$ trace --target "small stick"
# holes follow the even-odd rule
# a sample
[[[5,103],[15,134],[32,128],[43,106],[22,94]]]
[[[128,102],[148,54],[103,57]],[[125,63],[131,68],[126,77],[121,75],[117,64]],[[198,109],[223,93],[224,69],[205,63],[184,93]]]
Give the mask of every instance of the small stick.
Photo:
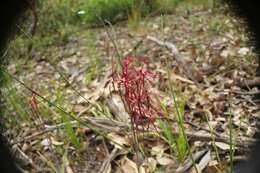
[[[109,165],[113,160],[116,156],[118,152],[118,148],[116,147],[114,147],[114,148],[108,157],[104,160],[100,169],[98,172],[98,173],[102,173],[106,172],[106,171],[109,167]]]
[[[184,71],[188,77],[192,80],[196,82],[199,82],[203,80],[203,77],[201,73],[196,69],[189,65],[190,66],[187,66],[187,62],[182,58],[176,46],[173,44],[169,42],[165,41],[158,40],[157,38],[151,36],[147,36],[147,39],[156,43],[161,46],[163,46],[170,50],[172,54],[177,62],[177,63],[183,67]]]

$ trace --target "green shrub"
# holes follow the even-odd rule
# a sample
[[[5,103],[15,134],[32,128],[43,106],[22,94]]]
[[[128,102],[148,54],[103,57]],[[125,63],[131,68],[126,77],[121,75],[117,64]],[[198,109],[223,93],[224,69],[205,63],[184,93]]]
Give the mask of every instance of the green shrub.
[[[146,16],[154,12],[170,12],[174,10],[177,4],[184,0],[137,0],[90,0],[85,3],[81,9],[78,14],[84,23],[91,25],[99,25],[106,21],[113,23],[119,20],[126,19],[129,17],[134,18],[135,18],[136,14],[140,12],[140,16]]]
[[[129,13],[131,5],[131,0],[88,0],[84,5],[81,11],[85,12],[83,13],[85,14],[81,15],[81,19],[86,23],[92,25],[99,24],[104,21],[114,22],[117,20],[125,18]],[[78,15],[80,15],[79,12]]]

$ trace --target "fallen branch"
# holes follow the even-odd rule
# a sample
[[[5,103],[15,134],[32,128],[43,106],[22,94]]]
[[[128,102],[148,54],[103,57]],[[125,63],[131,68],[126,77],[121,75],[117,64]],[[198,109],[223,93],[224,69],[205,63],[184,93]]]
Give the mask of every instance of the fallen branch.
[[[91,128],[95,129],[103,133],[110,133],[112,132],[120,134],[126,134],[128,133],[130,128],[128,124],[117,121],[108,118],[104,118],[86,117],[88,118],[84,118],[83,122],[88,124]],[[228,144],[229,144],[229,137],[223,135],[219,136],[206,132],[200,133],[202,132],[194,132],[186,131],[185,133],[190,141],[198,141],[211,142],[213,137],[216,143],[217,142],[222,142]],[[23,142],[29,140],[31,140],[40,135],[61,127],[65,125],[63,124],[59,124],[61,125],[54,126],[50,128],[48,128],[33,135],[25,137],[22,139],[14,142],[11,144],[15,144]],[[238,147],[245,150],[245,146],[247,146],[255,142],[255,139],[246,137],[240,137],[236,139],[236,147]],[[163,132],[159,129],[156,130],[152,129],[146,129],[144,132],[144,129],[137,129],[143,132],[149,134],[154,133],[159,135]],[[172,131],[173,135],[179,135],[179,132],[175,131]],[[77,125],[73,123],[81,124],[79,122],[73,121],[72,124]]]
[[[177,168],[176,172],[181,173],[181,172],[185,172],[190,169],[193,165],[193,164],[190,158],[187,158],[183,164]],[[196,152],[193,156],[194,160],[196,161],[200,158],[205,154],[207,154],[205,153],[209,151],[207,150],[204,150]]]
[[[238,86],[240,86],[242,88],[246,88],[246,89],[259,86],[260,84],[260,77],[255,77],[254,79],[250,80],[245,80],[240,83],[239,81]]]
[[[119,149],[116,147],[114,147],[114,148],[110,154],[103,162],[101,167],[98,173],[102,173],[109,172],[107,171],[111,168],[108,168],[112,166],[111,165],[110,163],[114,160],[117,155]]]
[[[200,132],[186,131],[185,133],[189,141],[196,141],[209,142],[213,141],[213,137],[215,142],[222,142],[228,144],[229,144],[230,138],[224,135],[222,136],[217,136],[213,134],[205,132],[204,133]],[[246,150],[245,148],[251,144],[255,142],[255,139],[246,137],[238,137],[240,138],[236,138],[235,145],[237,147],[243,150],[243,149]],[[161,131],[163,130],[156,129],[158,130],[150,129],[145,130],[146,133],[153,133],[158,134],[159,132],[159,135],[164,132]],[[173,135],[179,136],[179,132],[177,131],[172,131]],[[139,130],[142,131],[142,129]]]
[[[46,127],[46,129],[40,131],[28,136],[26,136],[19,140],[17,140],[11,143],[11,145],[13,145],[27,141],[30,141],[38,137],[39,136],[44,134],[55,130],[61,128],[65,126],[69,123],[74,126],[78,124],[78,122],[74,121],[70,121],[72,122],[62,123],[57,125]]]
[[[189,65],[187,65],[187,63],[181,56],[178,50],[175,45],[169,42],[165,41],[158,40],[157,38],[151,36],[147,36],[147,39],[150,41],[152,41],[158,44],[158,45],[166,47],[170,51],[177,62],[184,70],[188,78],[195,82],[201,82],[203,80],[203,76],[201,72],[195,68]]]

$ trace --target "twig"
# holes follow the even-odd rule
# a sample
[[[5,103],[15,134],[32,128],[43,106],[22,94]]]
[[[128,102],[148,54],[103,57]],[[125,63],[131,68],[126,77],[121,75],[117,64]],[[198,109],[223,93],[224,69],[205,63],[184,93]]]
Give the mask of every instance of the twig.
[[[79,123],[76,121],[70,121],[72,122],[63,123],[53,126],[47,127],[47,128],[43,130],[28,136],[22,138],[22,139],[12,142],[11,145],[13,145],[27,141],[31,140],[39,136],[49,132],[57,129],[67,125],[69,123],[74,125]]]
[[[254,79],[250,80],[246,80],[240,83],[238,83],[238,87],[239,86],[242,88],[250,88],[255,87],[260,85],[260,77],[255,77]]]
[[[183,67],[185,74],[186,72],[187,77],[196,82],[199,82],[203,80],[202,74],[197,70],[191,66],[187,66],[187,62],[184,61],[175,45],[169,42],[165,41],[158,40],[157,38],[151,36],[147,36],[147,39],[156,43],[161,46],[163,46],[170,50],[173,56],[179,65]]]
[[[260,91],[259,90],[255,91],[247,91],[249,92],[237,91],[236,90],[232,91],[233,93],[241,95],[255,95],[260,94]]]
[[[203,130],[210,133],[213,133],[215,136],[220,137],[220,133],[219,135],[217,132],[209,130],[209,129],[199,126],[194,123],[190,121],[185,120],[185,124],[186,123],[196,128],[198,129],[196,130]]]
[[[98,172],[99,173],[105,173],[107,169],[108,171],[110,164],[115,157],[116,157],[118,152],[118,148],[116,147],[114,147],[114,148],[108,157],[104,160],[100,169]]]
[[[180,173],[181,172],[185,172],[189,169],[190,169],[193,164],[191,159],[189,158],[184,162],[183,166],[178,167],[176,171],[176,172]],[[204,150],[200,151],[194,154],[193,157],[196,162],[199,158],[201,158],[205,153],[206,155],[207,150]]]
[[[190,132],[185,132],[190,141],[196,141],[208,141],[206,142],[212,141],[212,134],[208,133],[202,133],[204,134],[197,132],[198,133]],[[237,147],[244,148],[249,144],[251,144],[255,142],[255,140],[251,138],[245,137],[239,137],[241,138],[237,139],[236,144]],[[214,136],[215,140],[215,142],[221,142],[229,144],[229,137],[223,136]],[[178,135],[178,132],[173,132],[174,135]]]
[[[32,159],[23,152],[19,147],[15,146],[14,149],[15,147],[15,152],[18,152],[19,158],[20,159],[28,165],[30,165],[35,169],[39,171],[41,170],[38,166],[34,164]]]
[[[212,140],[212,134],[210,133],[206,133],[196,132],[186,131],[185,133],[189,140],[190,141],[198,141],[211,142]],[[252,138],[246,137],[240,137],[236,138],[236,147],[240,147],[238,148],[243,149],[247,148],[244,146],[247,146],[255,142],[256,142],[256,140]],[[225,135],[219,136],[215,136],[213,133],[215,142],[222,142],[228,144],[229,144],[229,137],[228,137]],[[140,128],[139,131],[149,134],[158,134],[159,132],[159,136],[162,132],[162,130],[158,129],[157,130],[151,129],[147,129],[145,130]],[[172,134],[178,136],[179,134],[179,132],[177,131],[172,131]]]

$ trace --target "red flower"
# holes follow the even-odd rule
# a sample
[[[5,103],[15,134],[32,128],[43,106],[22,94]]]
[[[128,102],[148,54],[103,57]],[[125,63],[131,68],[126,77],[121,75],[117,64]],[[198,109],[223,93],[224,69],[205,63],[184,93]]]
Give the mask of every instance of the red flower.
[[[139,126],[143,126],[151,124],[154,124],[156,117],[160,114],[158,110],[159,106],[157,106],[152,99],[153,96],[156,96],[149,90],[152,85],[151,79],[155,79],[155,74],[145,68],[145,64],[147,64],[147,62],[141,60],[137,57],[133,56],[128,56],[123,59],[122,64],[121,70],[118,72],[113,69],[113,77],[112,82],[115,87],[118,88],[126,109],[130,116],[131,121],[134,125],[136,131]]]

